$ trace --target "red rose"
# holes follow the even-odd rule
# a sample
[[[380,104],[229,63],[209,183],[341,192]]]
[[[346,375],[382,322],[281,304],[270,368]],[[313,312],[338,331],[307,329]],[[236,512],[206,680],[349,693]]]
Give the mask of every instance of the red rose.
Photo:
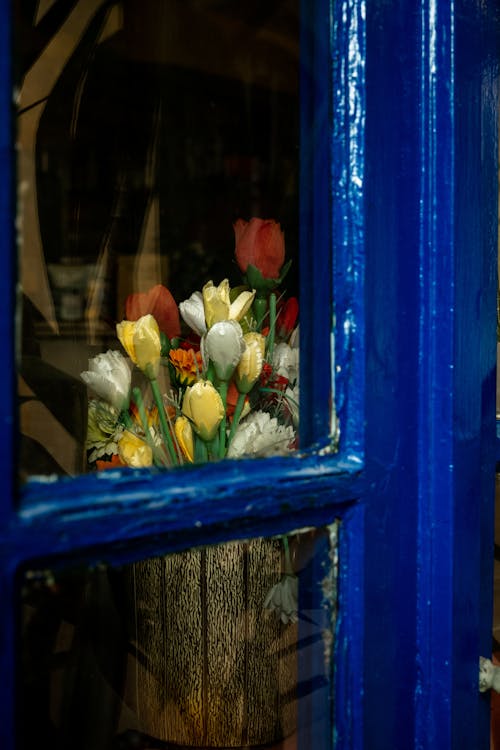
[[[249,222],[239,219],[233,225],[236,243],[235,252],[237,262],[242,272],[245,273],[249,264],[255,266],[265,279],[279,279],[280,271],[285,259],[285,250],[284,235],[279,224],[273,220],[265,220],[258,218],[252,218]]]
[[[148,292],[130,294],[127,298],[125,311],[127,320],[134,321],[147,314],[151,314],[157,321],[159,329],[166,334],[169,339],[180,337],[180,323],[178,307],[170,291],[164,286],[159,284],[151,288]]]

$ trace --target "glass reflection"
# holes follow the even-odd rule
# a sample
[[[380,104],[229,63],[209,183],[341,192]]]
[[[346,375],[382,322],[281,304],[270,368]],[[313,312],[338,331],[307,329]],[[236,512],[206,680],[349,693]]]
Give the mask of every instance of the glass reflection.
[[[199,747],[270,747],[285,750],[309,750],[317,722],[328,722],[336,579],[336,527],[298,533],[284,539],[257,539],[189,550],[120,567],[102,566],[93,570],[27,571],[22,588],[22,649],[20,749],[42,746],[82,750]],[[297,743],[299,715],[302,723],[300,749]]]
[[[246,262],[261,264],[245,240],[245,250],[235,258],[235,222],[255,217],[277,221],[286,234],[286,261],[260,267],[263,276],[281,280],[275,290],[278,317],[289,326],[293,311],[284,309],[285,302],[297,295],[298,179],[298,1],[235,4],[226,0],[155,1],[151,0],[91,0],[32,2],[15,0],[17,67],[18,228],[22,302],[19,379],[21,439],[21,476],[52,473],[75,474],[97,466],[88,456],[103,446],[87,445],[88,397],[95,395],[79,377],[92,357],[110,349],[124,352],[116,336],[115,323],[150,312],[164,317],[165,293],[157,287],[167,287],[178,305],[211,279],[216,287],[227,277],[231,290],[245,283],[249,290],[259,287],[259,277],[248,273]],[[175,344],[162,342],[165,360],[169,349],[198,348],[199,333],[181,317],[179,334],[168,324],[162,330]],[[99,414],[98,424],[110,449],[96,458],[116,463],[118,435],[111,430],[109,413]],[[271,289],[265,286],[256,290],[267,306],[251,305],[256,327],[268,333],[271,323],[268,301]],[[274,371],[263,383],[283,400],[283,356],[276,365],[267,348],[267,359]],[[159,385],[165,411],[179,406],[169,401],[173,363],[166,364]],[[298,391],[286,397],[286,409],[296,410]],[[158,421],[152,438],[165,442],[165,429]],[[167,447],[156,463],[176,463]],[[146,396],[145,410],[158,408],[153,396]],[[174,451],[179,460],[187,458],[174,440]],[[205,460],[203,442],[196,459]],[[212,453],[225,455],[219,443]],[[200,367],[196,356],[190,368]],[[284,264],[293,261],[285,275]]]

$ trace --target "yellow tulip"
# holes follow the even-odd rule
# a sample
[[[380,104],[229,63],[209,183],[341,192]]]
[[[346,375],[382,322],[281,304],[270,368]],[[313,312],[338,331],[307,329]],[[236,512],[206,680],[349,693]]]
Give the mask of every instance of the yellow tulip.
[[[194,460],[194,439],[191,424],[185,416],[179,416],[176,420],[174,425],[175,435],[182,452],[186,459],[192,463]]]
[[[155,379],[159,371],[161,344],[159,328],[155,319],[150,313],[134,321],[123,321],[116,326],[117,334],[120,341],[133,362],[151,379]]]
[[[244,291],[239,294],[235,300],[231,303],[230,298],[230,289],[228,279],[224,279],[216,288],[211,280],[203,287],[202,292],[206,324],[208,329],[217,322],[229,320],[240,321],[246,314],[249,310],[255,296],[255,291]]]
[[[224,279],[217,288],[211,281],[204,285],[202,292],[206,323],[208,328],[217,322],[229,319],[230,301],[230,292],[228,279]]]
[[[189,419],[195,432],[205,441],[211,441],[215,436],[221,422],[225,415],[224,406],[220,395],[213,385],[208,381],[204,381],[200,380],[192,386],[187,388],[183,400],[182,411],[185,417]]]
[[[252,332],[244,335],[243,339],[246,345],[235,371],[235,380],[239,393],[248,393],[259,378],[263,366],[265,350],[265,337],[258,333]]]
[[[153,457],[151,447],[140,438],[133,433],[127,430],[123,434],[118,443],[118,451],[120,458],[124,464],[131,467],[138,468],[151,466],[153,462]]]

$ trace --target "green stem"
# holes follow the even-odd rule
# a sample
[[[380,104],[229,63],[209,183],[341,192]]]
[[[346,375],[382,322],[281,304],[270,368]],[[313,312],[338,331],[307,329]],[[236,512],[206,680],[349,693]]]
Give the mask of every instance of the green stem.
[[[163,438],[172,462],[175,466],[179,463],[170,432],[165,410],[158,383],[156,379],[151,379],[150,382],[153,395],[158,411]]]
[[[265,297],[255,297],[253,304],[253,311],[255,315],[256,321],[256,327],[257,331],[261,331],[264,318],[267,311],[267,301]]]
[[[245,393],[239,393],[237,402],[234,413],[230,431],[228,439],[228,448],[231,443],[240,420],[242,411],[244,406],[246,395]]]
[[[195,444],[195,448],[194,463],[206,463],[208,460],[208,453],[207,446],[204,440],[197,435],[194,436]]]
[[[216,434],[213,440],[208,443],[207,446],[208,456],[208,460],[216,460],[219,456],[219,436],[220,435]]]
[[[214,384],[215,376],[215,372],[214,367],[212,362],[210,361],[207,368],[205,376],[205,379],[213,384]]]
[[[119,418],[123,425],[129,430],[133,428],[133,422],[128,410],[123,410],[120,414]]]
[[[272,361],[273,352],[274,348],[275,334],[276,322],[276,294],[272,292],[269,298],[269,306],[270,328],[269,334],[267,338],[267,357],[268,361]]]
[[[225,381],[221,381],[218,386],[219,393],[221,397],[224,409],[224,416],[220,423],[219,430],[219,457],[224,459],[226,448],[226,413],[227,397],[228,383]]]

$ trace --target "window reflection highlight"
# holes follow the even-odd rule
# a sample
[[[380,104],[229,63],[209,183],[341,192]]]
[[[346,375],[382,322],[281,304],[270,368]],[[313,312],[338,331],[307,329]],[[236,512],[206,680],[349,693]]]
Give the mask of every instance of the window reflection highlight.
[[[308,750],[319,723],[328,731],[336,594],[336,526],[290,534],[283,538],[246,540],[184,551],[122,566],[100,566],[91,569],[27,570],[22,584],[22,672],[20,678],[20,749],[41,745],[77,749],[184,747],[270,747],[283,750]],[[299,724],[302,745],[297,745]]]
[[[23,479],[36,474],[76,474],[97,467],[87,459],[97,446],[88,444],[89,397],[94,398],[79,374],[89,370],[89,360],[109,349],[126,354],[116,337],[116,323],[159,307],[153,298],[161,284],[179,305],[211,280],[216,287],[227,277],[231,291],[245,283],[250,292],[260,280],[248,274],[246,258],[267,277],[279,278],[288,259],[293,263],[276,288],[277,315],[290,322],[291,312],[284,303],[297,297],[298,179],[298,25],[298,2],[236,4],[219,0],[177,2],[80,0],[76,2],[23,3],[14,2],[17,51],[17,123],[19,259],[22,293],[22,325],[19,333],[20,473]],[[233,225],[256,217],[277,222],[286,235],[286,259],[279,265],[266,259],[264,266],[249,248],[235,257],[236,237]],[[102,441],[114,450],[97,458],[117,465],[117,433],[111,432],[109,409],[98,420]],[[197,334],[181,317],[178,348],[197,348]],[[269,307],[262,313],[253,308],[259,330],[270,328]],[[186,461],[186,452],[176,443],[173,425],[168,425],[178,460]],[[159,384],[168,420],[169,382]],[[169,449],[155,463],[176,464]],[[290,413],[296,408],[298,391],[285,400]],[[273,376],[282,369],[283,358],[273,368]],[[153,397],[145,410],[159,407]],[[265,386],[277,390],[274,376]],[[195,460],[204,460],[203,446]],[[194,358],[190,371],[200,366]]]

